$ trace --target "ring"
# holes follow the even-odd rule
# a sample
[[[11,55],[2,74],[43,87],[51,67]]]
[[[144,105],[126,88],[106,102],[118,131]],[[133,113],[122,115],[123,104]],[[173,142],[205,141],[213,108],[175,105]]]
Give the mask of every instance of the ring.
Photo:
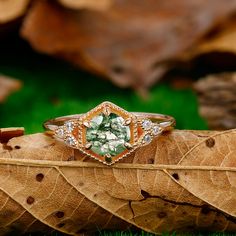
[[[107,165],[111,165],[132,153],[138,148],[148,144],[156,137],[165,131],[171,130],[175,125],[175,119],[170,116],[161,114],[134,112],[128,112],[114,104],[110,102],[104,102],[84,114],[79,114],[60,117],[46,121],[44,124],[45,129],[52,131],[54,137],[58,140],[64,142],[67,146],[78,149],[87,155]]]

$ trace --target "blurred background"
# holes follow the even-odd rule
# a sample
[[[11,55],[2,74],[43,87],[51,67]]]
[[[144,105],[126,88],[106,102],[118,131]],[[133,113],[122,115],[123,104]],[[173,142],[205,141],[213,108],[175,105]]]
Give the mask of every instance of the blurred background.
[[[26,133],[43,132],[42,123],[47,119],[59,116],[85,112],[102,102],[106,100],[111,101],[129,111],[142,111],[162,113],[172,115],[177,119],[177,129],[228,129],[236,127],[236,76],[234,72],[236,67],[236,0],[173,0],[169,1],[153,0],[144,1],[134,0],[41,0],[37,1],[23,0],[0,0],[0,127],[25,127]]]

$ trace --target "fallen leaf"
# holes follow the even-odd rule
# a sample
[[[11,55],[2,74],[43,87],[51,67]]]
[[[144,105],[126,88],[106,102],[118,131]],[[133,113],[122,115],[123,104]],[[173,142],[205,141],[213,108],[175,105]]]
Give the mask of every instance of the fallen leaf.
[[[31,0],[1,0],[0,3],[0,24],[6,23],[15,19],[23,15],[25,12],[30,1]]]
[[[236,77],[236,73],[220,73],[222,74],[209,75],[204,78],[199,79],[194,85],[194,88],[198,95],[199,105],[199,111],[202,117],[206,119],[208,124],[211,129],[219,129],[217,130],[231,129],[236,127]]]
[[[11,138],[20,136],[24,135],[24,128],[22,127],[18,127],[20,128],[13,127],[15,128],[1,128],[0,131],[0,143],[7,143]]]
[[[236,16],[232,17],[226,22],[222,25],[220,25],[216,31],[218,33],[212,34],[214,35],[209,38],[207,38],[204,40],[198,45],[191,50],[187,52],[185,56],[185,60],[190,60],[200,55],[214,52],[225,53],[231,53],[236,54],[236,43],[235,45],[236,37]]]
[[[74,235],[85,233],[93,234],[94,231],[105,229],[128,229],[133,226],[153,233],[172,232],[194,232],[194,230],[223,231],[236,232],[236,217],[235,180],[236,164],[235,160],[236,152],[236,130],[218,132],[214,131],[176,131],[157,137],[151,144],[141,148],[132,155],[111,167],[106,166],[86,157],[78,151],[71,149],[56,141],[48,135],[41,134],[27,135],[11,139],[7,144],[12,150],[0,146],[1,157],[0,162],[0,201],[1,205],[9,199],[13,202],[15,209],[20,208],[45,225],[62,232]],[[15,227],[20,232],[25,232],[29,229],[20,223]],[[5,231],[8,220],[2,219],[0,224]],[[4,209],[1,209],[2,214],[9,209],[7,204]],[[15,210],[16,215],[20,210]],[[21,147],[15,150],[15,146]]]
[[[37,51],[60,57],[74,64],[90,71],[111,79],[114,83],[121,87],[131,87],[139,91],[144,91],[160,79],[163,74],[171,67],[170,62],[178,57],[184,52],[200,40],[206,33],[236,10],[236,0],[228,1],[226,4],[220,0],[203,1],[195,0],[180,1],[176,0],[166,2],[160,1],[122,1],[114,0],[110,7],[106,11],[77,10],[70,10],[58,6],[50,1],[37,1],[32,7],[24,22],[23,26],[21,30],[21,34]]]
[[[22,85],[21,81],[14,79],[10,77],[4,75],[0,75],[0,103],[4,102],[7,96],[9,96],[11,93],[16,91],[20,89]]]
[[[75,0],[77,1],[71,0],[58,0],[60,3],[66,7],[73,9],[83,9],[100,10],[107,10],[111,5],[113,0],[98,0],[100,1],[94,0]]]

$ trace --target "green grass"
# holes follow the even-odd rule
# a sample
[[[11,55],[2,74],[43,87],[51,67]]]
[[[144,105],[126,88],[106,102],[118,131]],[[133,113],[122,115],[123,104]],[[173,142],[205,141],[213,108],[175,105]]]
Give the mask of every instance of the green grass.
[[[192,235],[197,236],[235,236],[236,234],[236,233],[225,233],[221,232],[213,233],[197,232],[195,233],[185,233],[181,234],[173,233],[163,233],[162,236],[194,236]],[[116,233],[110,232],[105,232],[98,235],[99,236],[154,236],[154,234],[147,233],[143,231],[140,233],[122,232],[114,232]]]
[[[27,133],[42,132],[42,124],[46,119],[64,115],[86,112],[101,102],[107,100],[113,102],[129,111],[142,111],[163,113],[172,115],[177,119],[177,129],[206,129],[207,127],[205,123],[198,114],[196,95],[190,89],[180,90],[176,90],[166,83],[158,84],[151,89],[149,98],[145,100],[131,90],[118,88],[110,82],[79,70],[63,62],[42,55],[36,54],[26,45],[21,42],[19,43],[15,40],[10,46],[2,44],[0,62],[0,73],[8,75],[19,79],[23,81],[24,85],[22,89],[10,96],[4,104],[0,105],[0,127],[21,126],[25,127]]]
[[[96,232],[95,236],[154,236],[154,234],[151,234],[143,231],[139,232],[135,232],[117,231],[109,231],[111,232],[106,231],[102,231],[97,233]],[[186,233],[178,234],[174,232],[175,233],[162,233],[162,235],[161,236],[200,236],[235,236],[236,234],[236,233],[214,232],[216,233],[199,232],[191,233]],[[49,234],[49,236],[64,236],[66,235],[56,232],[51,233],[53,234]],[[47,235],[35,234],[29,234],[27,235],[24,236],[45,236]],[[14,236],[13,234],[12,236]]]
[[[103,232],[99,232],[96,236],[154,236],[154,234],[152,234],[142,231],[139,233],[120,231],[113,232],[101,231]],[[162,236],[168,236],[166,235],[162,234],[164,235]]]

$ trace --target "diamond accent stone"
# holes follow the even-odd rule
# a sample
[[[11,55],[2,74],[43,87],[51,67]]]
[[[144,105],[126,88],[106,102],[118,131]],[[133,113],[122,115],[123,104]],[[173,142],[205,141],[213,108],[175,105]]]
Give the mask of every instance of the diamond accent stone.
[[[72,132],[72,131],[74,127],[74,123],[70,121],[71,122],[66,122],[65,124],[65,128],[67,132]]]
[[[55,132],[56,136],[60,138],[63,138],[64,136],[64,132],[63,128],[58,128]]]
[[[145,120],[142,122],[142,125],[143,129],[147,130],[151,128],[152,124],[151,120],[147,120],[149,119]]]
[[[66,137],[65,142],[68,146],[76,146],[77,143],[75,138],[71,136],[67,136],[69,137]]]
[[[115,156],[121,153],[126,149],[125,144],[130,141],[130,127],[124,124],[124,118],[114,113],[107,115],[101,113],[91,119],[90,124],[91,127],[88,127],[86,131],[86,141],[92,144],[90,150],[99,155],[104,156],[106,155]]]
[[[162,130],[160,126],[156,125],[155,125],[152,130],[153,135],[156,135],[160,134]]]
[[[150,134],[146,134],[143,139],[143,141],[145,144],[149,144],[152,140],[152,138]]]

